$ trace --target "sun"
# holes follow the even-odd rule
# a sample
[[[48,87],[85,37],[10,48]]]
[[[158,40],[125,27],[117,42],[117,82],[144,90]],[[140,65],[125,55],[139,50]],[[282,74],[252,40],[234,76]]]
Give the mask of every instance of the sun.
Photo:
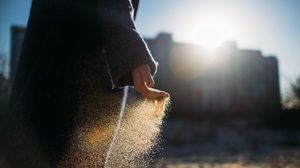
[[[209,49],[212,49],[217,47],[221,44],[226,41],[234,40],[237,33],[235,29],[234,24],[224,17],[220,16],[206,16],[198,22],[197,27],[197,32],[196,32],[194,41],[198,44]]]

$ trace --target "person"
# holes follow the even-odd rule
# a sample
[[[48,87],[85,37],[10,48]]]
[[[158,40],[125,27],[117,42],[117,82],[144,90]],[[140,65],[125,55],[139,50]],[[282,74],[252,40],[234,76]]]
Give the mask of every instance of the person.
[[[138,1],[122,0],[33,0],[22,51],[10,99],[10,115],[7,129],[10,130],[8,137],[8,157],[14,167],[55,167],[65,154],[68,148],[69,138],[76,127],[80,127],[84,123],[90,122],[88,118],[97,117],[101,120],[110,112],[107,107],[119,106],[120,88],[127,85],[133,85],[134,89],[147,99],[155,99],[159,97],[168,97],[168,94],[162,91],[153,91],[154,82],[153,77],[156,71],[157,65],[142,38],[137,31],[134,21],[134,6],[136,10]]]

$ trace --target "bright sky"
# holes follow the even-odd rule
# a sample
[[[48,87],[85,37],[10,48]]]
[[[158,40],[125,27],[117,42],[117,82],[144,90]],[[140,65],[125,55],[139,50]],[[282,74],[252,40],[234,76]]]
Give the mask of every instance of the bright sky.
[[[169,32],[173,34],[175,41],[192,43],[196,43],[203,46],[211,48],[217,46],[221,43],[228,40],[235,40],[240,48],[255,49],[262,50],[264,55],[275,55],[279,60],[280,65],[281,91],[284,92],[287,86],[288,80],[293,80],[300,75],[300,0],[141,0],[137,21],[138,28],[141,34],[147,37],[154,37],[160,32]],[[9,49],[9,26],[12,24],[26,25],[30,4],[30,0],[0,0],[0,53],[8,55]]]

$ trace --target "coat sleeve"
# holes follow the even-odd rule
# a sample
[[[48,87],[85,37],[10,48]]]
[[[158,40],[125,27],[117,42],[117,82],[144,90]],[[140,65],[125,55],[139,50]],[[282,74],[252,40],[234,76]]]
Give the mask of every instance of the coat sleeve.
[[[107,0],[102,2],[99,6],[100,10],[104,15],[104,27],[105,37],[104,41],[105,47],[105,54],[106,54],[111,76],[115,86],[119,86],[128,85],[132,84],[131,70],[139,65],[144,64],[148,64],[151,68],[151,72],[153,76],[156,72],[157,64],[154,60],[146,44],[143,39],[139,34],[134,23],[133,18],[133,8],[130,0]]]
[[[132,85],[133,83],[131,75],[131,70],[142,64],[148,64],[151,68],[152,75],[156,73],[157,64],[154,60],[146,44],[137,31],[133,18],[133,8],[131,0],[53,0],[33,0],[33,8],[38,8],[51,12],[55,11],[60,18],[65,17],[66,23],[71,23],[74,25],[59,25],[62,27],[71,27],[73,33],[76,37],[72,37],[68,41],[73,44],[74,43],[79,44],[78,47],[92,48],[97,45],[99,49],[104,48],[106,58],[105,58],[113,84],[117,87],[128,85]]]

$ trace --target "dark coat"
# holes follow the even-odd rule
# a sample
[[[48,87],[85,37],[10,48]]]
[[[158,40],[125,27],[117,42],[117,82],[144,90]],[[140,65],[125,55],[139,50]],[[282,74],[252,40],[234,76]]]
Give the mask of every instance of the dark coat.
[[[10,117],[8,127],[10,131],[9,139],[11,159],[15,162],[30,164],[34,167],[40,167],[44,162],[37,163],[38,157],[43,155],[49,158],[46,162],[53,166],[58,162],[65,153],[68,146],[68,139],[74,128],[75,113],[87,106],[92,110],[114,105],[118,106],[120,93],[116,87],[132,84],[131,70],[141,64],[149,64],[154,75],[156,68],[156,64],[143,40],[136,30],[132,16],[133,8],[130,0],[33,0],[22,52],[15,79],[10,100]],[[83,114],[82,121],[86,117],[87,113]],[[104,110],[99,115],[105,114]]]

